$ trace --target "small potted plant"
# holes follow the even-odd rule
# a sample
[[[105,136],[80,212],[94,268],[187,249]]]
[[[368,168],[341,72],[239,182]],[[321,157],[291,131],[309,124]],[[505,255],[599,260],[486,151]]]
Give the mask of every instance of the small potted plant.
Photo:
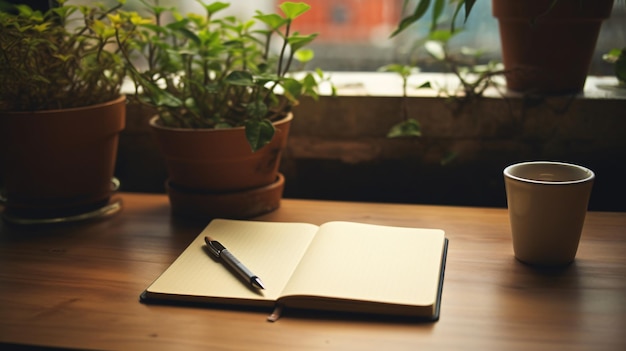
[[[522,1],[502,0],[492,0],[492,14],[498,19],[507,87],[511,90],[525,93],[556,94],[576,93],[582,91],[602,22],[610,16],[614,0],[526,0]],[[448,5],[453,6],[450,29],[453,33],[457,29],[455,25],[460,14],[464,12],[464,20],[468,19],[476,0],[419,0],[409,15],[402,19],[393,35],[400,33],[410,25],[422,19],[429,9],[432,11],[430,26],[431,35],[439,30],[439,26]]]
[[[614,69],[615,77],[617,78],[619,87],[626,88],[626,47],[621,49],[615,48],[611,50],[607,53],[603,55],[603,59],[607,62],[614,64]]]
[[[109,17],[122,6],[122,2],[111,8],[95,5],[73,6],[59,0],[57,6],[42,12],[34,10],[25,5],[16,5],[13,12],[0,12],[0,173],[2,199],[5,206],[4,217],[25,222],[52,221],[67,218],[83,218],[87,214],[109,206],[119,132],[125,127],[125,97],[119,93],[125,74],[125,66],[121,58]],[[128,36],[127,31],[118,27],[118,36]]]
[[[128,41],[118,34],[119,45],[125,48],[130,42],[138,56],[125,51],[130,73],[137,90],[135,95],[138,101],[156,111],[156,116],[150,121],[165,159],[168,176],[166,187],[174,213],[204,218],[215,217],[245,218],[275,209],[279,206],[284,180],[278,171],[282,151],[285,147],[292,115],[291,110],[302,95],[317,97],[318,78],[323,77],[321,71],[294,76],[289,73],[297,59],[302,63],[312,58],[312,51],[302,48],[315,39],[316,34],[304,35],[291,31],[292,21],[310,8],[308,4],[287,2],[280,3],[281,15],[256,12],[254,18],[242,21],[230,16],[220,18],[215,15],[230,5],[222,2],[202,3],[205,13],[182,15],[176,9],[150,5],[151,22],[128,15],[119,19],[135,26],[138,37]],[[173,19],[166,23],[165,17]]]

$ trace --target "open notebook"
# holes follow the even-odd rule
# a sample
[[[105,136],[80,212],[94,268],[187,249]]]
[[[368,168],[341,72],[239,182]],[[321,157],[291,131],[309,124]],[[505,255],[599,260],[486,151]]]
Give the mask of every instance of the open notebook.
[[[214,219],[169,267],[141,295],[142,302],[185,302],[294,308],[417,317],[430,320],[438,320],[447,248],[447,241],[442,230],[385,226],[350,222],[329,222],[319,226],[311,224]],[[225,265],[207,252],[204,240],[206,235],[222,244],[264,282],[266,290],[255,290],[245,283]]]

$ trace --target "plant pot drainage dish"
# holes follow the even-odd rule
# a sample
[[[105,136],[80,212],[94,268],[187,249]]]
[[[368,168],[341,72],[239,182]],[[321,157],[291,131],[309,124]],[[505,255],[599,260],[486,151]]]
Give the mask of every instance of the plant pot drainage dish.
[[[70,212],[56,213],[56,214],[48,212],[45,215],[40,213],[38,216],[33,216],[31,212],[24,213],[20,211],[16,211],[5,208],[2,212],[2,217],[7,223],[22,225],[45,225],[83,221],[108,217],[119,212],[122,208],[122,199],[112,196],[105,201],[87,206],[82,206]],[[116,192],[119,188],[120,184],[117,178],[111,179],[111,192]],[[7,199],[0,195],[0,209],[6,206]]]
[[[173,213],[178,216],[198,219],[217,218],[242,219],[257,216],[274,210],[279,207],[284,187],[284,178],[282,174],[278,173],[276,180],[272,183],[268,185],[260,187],[236,191],[224,192],[213,192],[199,191],[178,186],[167,180],[165,185],[169,198]]]

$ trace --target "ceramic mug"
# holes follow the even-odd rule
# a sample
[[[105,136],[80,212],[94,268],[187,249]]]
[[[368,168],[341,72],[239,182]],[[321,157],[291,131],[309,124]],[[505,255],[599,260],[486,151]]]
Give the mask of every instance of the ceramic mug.
[[[561,162],[535,161],[510,165],[504,169],[504,174],[508,209],[515,257],[522,262],[535,265],[550,266],[566,265],[572,262],[576,255],[595,175],[591,170],[581,166]]]

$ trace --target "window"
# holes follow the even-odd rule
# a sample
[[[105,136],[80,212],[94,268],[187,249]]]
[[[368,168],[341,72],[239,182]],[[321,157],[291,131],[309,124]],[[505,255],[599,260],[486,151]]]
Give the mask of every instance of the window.
[[[320,32],[320,36],[313,45],[316,53],[316,62],[311,63],[328,71],[371,71],[391,62],[407,63],[417,41],[425,36],[428,30],[428,21],[417,23],[396,38],[388,39],[401,17],[403,0],[307,0],[313,9],[298,20],[297,28],[304,32]],[[450,41],[450,50],[456,52],[465,46],[482,51],[484,61],[493,60],[500,60],[500,46],[497,20],[491,15],[491,0],[476,1],[470,17],[464,27],[464,30]],[[612,66],[602,60],[602,55],[611,49],[626,47],[626,0],[616,0],[611,17],[603,23],[590,71],[591,75],[613,75]],[[325,11],[330,13],[339,6],[348,13],[344,16],[349,20],[340,24],[334,23],[330,20],[323,21]],[[418,64],[423,71],[431,71],[441,69],[436,66],[430,66],[426,52],[418,49]]]
[[[403,0],[303,0],[311,5],[313,9],[296,20],[296,29],[304,33],[318,32],[320,34],[312,46],[316,54],[315,61],[310,63],[311,67],[319,67],[326,71],[376,71],[379,67],[391,63],[409,63],[409,53],[414,53],[416,41],[427,33],[427,23],[418,23],[398,37],[391,39],[389,37],[402,17]],[[497,20],[491,16],[491,0],[477,1],[463,32],[457,35],[450,43],[450,50],[458,51],[464,46],[483,51],[483,60],[500,60],[500,47]],[[611,49],[626,47],[626,0],[615,0],[612,17],[603,23],[590,71],[590,75],[613,75],[612,66],[602,60],[602,55]],[[225,12],[231,15],[251,17],[257,9],[266,12],[274,11],[282,0],[256,0],[254,1],[233,1],[230,7]],[[202,13],[202,7],[194,0],[159,0],[163,6],[177,6],[182,13],[195,12]],[[424,71],[434,71],[442,69],[435,65],[430,65],[427,54],[418,50],[418,65]],[[127,0],[127,7],[141,8],[140,0]],[[13,0],[11,2],[43,4],[43,1]],[[76,3],[96,1],[94,0],[69,0]],[[208,2],[213,0],[202,0]]]

